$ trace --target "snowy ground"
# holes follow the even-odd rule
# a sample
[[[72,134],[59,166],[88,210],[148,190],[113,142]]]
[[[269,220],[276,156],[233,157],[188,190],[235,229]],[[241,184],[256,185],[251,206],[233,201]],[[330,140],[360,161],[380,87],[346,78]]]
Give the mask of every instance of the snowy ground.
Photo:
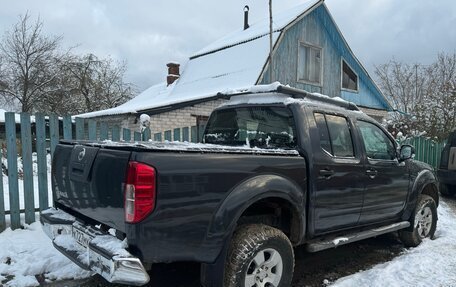
[[[319,258],[328,257],[334,261],[336,255],[344,252],[343,248],[358,250],[359,255],[353,254],[344,259],[350,262],[361,258],[376,248],[376,244],[369,241],[351,244],[335,249],[313,254],[310,260],[316,264],[320,270],[316,276],[317,281],[309,282],[307,275],[300,279],[294,280],[294,286],[335,286],[339,287],[356,286],[456,286],[456,221],[456,200],[445,200],[439,208],[439,221],[435,240],[427,240],[416,248],[406,249],[395,243],[399,251],[395,253],[388,249],[390,244],[387,237],[376,239],[386,241],[380,253],[376,250],[375,254],[385,253],[392,257],[392,260],[372,266],[369,259],[360,268],[367,270],[356,272],[360,269],[349,271],[350,276],[341,277],[348,273],[340,272],[334,275],[334,269],[322,263],[318,263]],[[82,270],[54,249],[50,240],[42,231],[39,222],[24,227],[26,229],[13,231],[9,229],[0,234],[0,285],[9,286],[38,286],[40,281],[51,282],[57,280],[63,280],[87,278],[90,274]],[[184,271],[176,270],[170,275],[163,273],[157,273],[170,278],[160,278],[163,283],[158,283],[154,280],[152,286],[197,286],[190,282],[188,276],[184,284],[173,281]],[[306,267],[300,261],[306,260],[306,255],[297,255],[296,278]],[[111,286],[98,278],[84,284],[84,286]],[[197,270],[194,277],[192,281],[197,281]],[[157,274],[151,278],[157,279]],[[186,266],[180,269],[189,269]],[[345,268],[340,266],[336,268]]]
[[[41,282],[50,282],[63,280],[87,278],[92,274],[81,269],[54,248],[49,238],[43,233],[40,222],[36,222],[30,225],[25,225],[23,229],[13,231],[9,228],[0,234],[0,286],[39,286]]]
[[[399,256],[388,262],[374,266],[373,268],[337,280],[332,286],[342,287],[363,286],[456,286],[456,224],[455,207],[451,208],[446,202],[441,202],[439,209],[439,217],[438,226],[434,240],[427,240],[417,247],[406,250]]]

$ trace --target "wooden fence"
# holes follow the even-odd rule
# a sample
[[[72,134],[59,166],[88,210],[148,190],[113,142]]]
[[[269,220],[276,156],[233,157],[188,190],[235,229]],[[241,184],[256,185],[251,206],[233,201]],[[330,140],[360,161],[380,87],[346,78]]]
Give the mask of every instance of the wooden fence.
[[[444,143],[439,143],[428,138],[422,137],[414,137],[416,138],[411,138],[400,142],[400,144],[409,144],[415,147],[415,160],[421,161],[429,164],[437,169],[440,162],[441,153],[444,147]]]
[[[152,139],[156,141],[179,141],[198,142],[204,127],[189,126],[152,134],[149,128],[144,128],[142,132],[123,129],[116,125],[110,126],[104,122],[98,122],[92,119],[72,118],[71,116],[59,117],[55,115],[46,116],[41,113],[31,117],[28,113],[20,113],[20,123],[16,123],[14,113],[5,113],[5,139],[0,139],[6,142],[7,176],[8,185],[4,185],[3,170],[0,179],[0,232],[6,228],[6,214],[10,215],[10,225],[13,230],[21,227],[20,215],[24,214],[25,223],[29,224],[35,221],[35,212],[43,210],[49,207],[50,198],[49,193],[50,183],[48,179],[48,157],[52,155],[60,139],[93,140],[107,140],[128,142],[133,141],[147,141]],[[9,195],[9,208],[5,209],[5,195]],[[18,173],[18,159],[23,168]],[[0,162],[2,162],[3,150],[0,154]],[[32,169],[34,164],[36,168]]]

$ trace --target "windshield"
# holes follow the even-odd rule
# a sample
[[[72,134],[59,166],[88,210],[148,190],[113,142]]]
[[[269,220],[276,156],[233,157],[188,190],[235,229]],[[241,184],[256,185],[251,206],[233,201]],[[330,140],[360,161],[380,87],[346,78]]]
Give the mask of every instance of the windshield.
[[[249,107],[226,109],[213,112],[208,122],[203,141],[207,143],[234,146],[244,146],[277,149],[275,148],[288,149],[292,149],[296,147],[296,133],[292,114],[286,107],[263,107]]]

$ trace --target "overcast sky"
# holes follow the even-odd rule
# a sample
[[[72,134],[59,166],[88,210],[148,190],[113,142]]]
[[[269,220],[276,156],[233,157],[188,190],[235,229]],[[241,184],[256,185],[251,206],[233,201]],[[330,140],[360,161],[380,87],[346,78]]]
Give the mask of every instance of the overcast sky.
[[[227,1],[193,0],[152,0],[112,0],[108,1],[86,0],[0,0],[0,33],[2,34],[18,21],[18,17],[28,11],[34,19],[39,16],[44,23],[44,32],[48,34],[63,35],[65,47],[78,45],[74,52],[83,53],[93,53],[99,56],[110,56],[119,60],[125,60],[128,65],[127,81],[134,83],[140,91],[151,85],[164,81],[167,72],[165,64],[170,61],[177,61],[184,64],[188,57],[208,44],[243,25],[243,8],[246,4],[250,6],[250,24],[268,16],[268,0],[231,0]],[[354,52],[373,76],[374,66],[387,62],[392,58],[411,63],[431,63],[439,51],[451,53],[456,52],[456,0],[325,0],[329,9]],[[303,0],[273,0],[273,11],[279,11],[301,4]]]

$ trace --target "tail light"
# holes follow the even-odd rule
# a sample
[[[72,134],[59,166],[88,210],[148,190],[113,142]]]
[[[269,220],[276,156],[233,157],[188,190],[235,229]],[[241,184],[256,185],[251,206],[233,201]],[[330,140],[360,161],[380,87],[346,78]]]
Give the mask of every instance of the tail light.
[[[154,210],[156,197],[156,172],[154,168],[148,165],[142,163],[131,161],[128,166],[127,177],[125,188],[125,200],[124,204],[125,214],[125,221],[129,223],[136,223],[142,220]]]

